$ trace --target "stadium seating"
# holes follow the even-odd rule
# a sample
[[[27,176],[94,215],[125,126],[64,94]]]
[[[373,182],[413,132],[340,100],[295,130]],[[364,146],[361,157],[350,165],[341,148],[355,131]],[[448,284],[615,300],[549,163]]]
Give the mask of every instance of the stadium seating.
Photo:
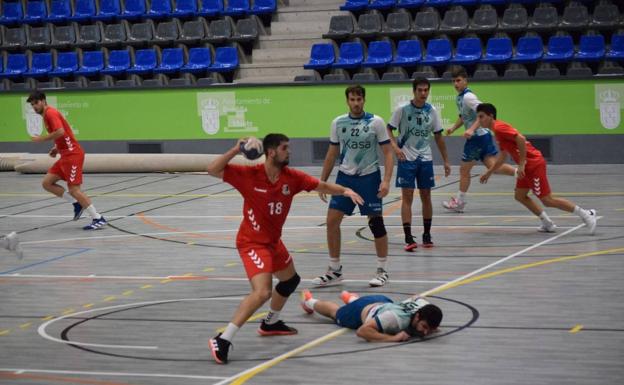
[[[7,25],[12,25],[20,23],[23,20],[24,14],[21,1],[2,1],[1,8],[2,6],[2,14],[0,14],[0,24]]]
[[[598,34],[599,35],[583,35],[580,39],[578,52],[576,52],[574,56],[574,60],[581,61],[600,61],[604,57],[605,53],[605,41],[603,36]]]
[[[52,54],[48,52],[42,53],[36,53],[32,54],[31,65],[28,71],[27,71],[22,75],[36,78],[39,77],[43,77],[47,76],[49,72],[53,70]]]
[[[48,14],[46,1],[42,0],[26,0],[26,11],[22,21],[28,24],[37,24],[43,22],[46,18]]]
[[[212,63],[212,56],[210,48],[204,47],[197,47],[189,49],[189,53],[188,62],[181,67],[181,72],[192,73],[204,73],[209,70]]]
[[[147,12],[147,6],[145,0],[125,0],[125,6],[121,16],[124,19],[132,20],[142,18]]]
[[[250,10],[250,0],[228,0],[226,5],[222,13],[223,15],[232,16],[243,16],[247,14]]]
[[[339,56],[335,62],[332,66],[334,68],[339,68],[343,69],[356,68],[360,66],[363,61],[364,57],[364,49],[361,43],[357,42],[345,42],[340,45]]]
[[[388,41],[372,41],[368,46],[368,54],[366,60],[362,61],[362,66],[372,68],[386,67],[393,59],[392,44]]]
[[[189,18],[194,16],[198,14],[197,0],[176,0],[174,9],[173,7],[172,15],[173,17],[182,18]]]
[[[49,76],[66,77],[71,75],[78,70],[78,56],[77,52],[70,51],[68,52],[64,52],[58,53],[56,61],[56,65],[54,69],[49,73]]]
[[[101,74],[110,75],[118,75],[125,74],[127,70],[131,67],[130,52],[127,50],[113,50],[109,52],[108,61],[107,65],[100,71]]]
[[[74,0],[74,11],[73,15],[69,16],[68,20],[79,22],[87,22],[93,19],[96,15],[96,5],[95,0]]]
[[[360,11],[364,10],[368,8],[369,0],[346,0],[345,4],[341,6],[340,5],[340,10],[347,11]]]
[[[612,35],[610,47],[608,51],[606,52],[605,57],[606,59],[615,60],[624,60],[624,34],[615,34]]]
[[[422,51],[421,42],[418,40],[402,40],[399,41],[394,59],[390,64],[394,66],[406,67],[413,66],[420,62],[422,58]]]
[[[251,14],[258,15],[258,16],[263,15],[269,15],[275,13],[277,9],[277,0],[254,0],[253,5],[251,9]]]
[[[202,0],[199,8],[198,15],[206,17],[217,17],[223,13],[224,8],[223,4],[223,0]]]
[[[512,58],[513,48],[512,40],[507,37],[500,37],[498,38],[490,38],[487,43],[485,55],[484,54],[483,58],[479,61],[484,64],[500,64],[509,62]]]
[[[104,56],[103,52],[98,50],[99,51],[87,51],[83,52],[81,64],[77,71],[75,71],[75,75],[91,76],[99,74],[100,71],[104,69]]]
[[[26,54],[20,53],[14,54],[8,54],[6,61],[6,67],[4,68],[4,72],[0,73],[0,78],[19,78],[28,71],[28,59]]]
[[[67,21],[72,14],[72,6],[70,0],[51,0],[50,5],[49,13],[45,19],[46,22],[61,23]]]
[[[311,48],[311,52],[309,62],[303,65],[305,69],[309,69],[318,70],[327,69],[331,67],[335,60],[335,55],[334,48],[332,44],[320,43],[316,43]]]
[[[151,4],[146,16],[153,19],[162,19],[167,18],[172,16],[172,8],[170,0],[151,0]]]
[[[152,48],[144,49],[135,51],[135,56],[134,65],[127,69],[126,72],[129,74],[136,74],[140,75],[151,74],[158,64],[157,54],[156,50]]]
[[[77,39],[77,25],[73,23],[72,24],[61,26],[51,25],[52,30],[51,41],[51,48],[70,48],[76,45]]]
[[[542,60],[545,62],[563,62],[570,61],[573,57],[575,51],[573,41],[571,36],[568,35],[564,36],[552,36],[549,40],[547,47],[547,50],[544,55]]]
[[[482,53],[482,49],[481,42],[479,38],[460,38],[457,42],[456,51],[454,56],[450,61],[451,64],[462,65],[466,65],[475,64],[481,59]]]
[[[154,73],[168,74],[173,73],[177,73],[181,69],[184,64],[184,52],[182,48],[167,48],[162,50],[162,55],[160,64],[154,69]]]
[[[544,49],[542,39],[538,36],[524,36],[519,39],[516,45],[516,52],[510,61],[513,63],[531,63],[539,61],[542,58]]]
[[[452,48],[450,40],[442,38],[444,39],[432,39],[427,42],[426,56],[422,59],[421,64],[426,65],[433,66],[437,66],[446,64],[450,61],[452,54]]]
[[[408,34],[412,28],[412,22],[410,14],[406,12],[397,12],[388,14],[386,21],[382,28],[381,35],[392,37],[400,37],[404,36]]]
[[[215,51],[215,59],[213,63],[210,67],[210,71],[219,72],[217,73],[226,72],[231,72],[239,67],[239,61],[237,49],[234,47],[218,47]]]

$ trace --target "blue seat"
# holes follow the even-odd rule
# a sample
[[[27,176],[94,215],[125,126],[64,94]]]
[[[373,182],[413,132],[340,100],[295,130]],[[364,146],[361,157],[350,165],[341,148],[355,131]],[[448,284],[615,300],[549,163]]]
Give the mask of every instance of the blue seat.
[[[549,40],[547,48],[547,51],[544,55],[542,60],[546,62],[564,62],[571,61],[574,55],[574,44],[571,36],[552,36]]]
[[[482,54],[482,49],[481,42],[479,38],[460,38],[457,42],[456,51],[455,55],[450,61],[450,63],[460,65],[476,64],[481,58]]]
[[[125,0],[125,6],[121,16],[124,19],[132,20],[141,18],[145,16],[147,12],[147,9],[145,0]]]
[[[363,61],[362,65],[363,67],[374,68],[385,67],[389,65],[393,58],[392,46],[389,41],[374,41],[369,43],[368,50],[368,54],[367,59]]]
[[[250,11],[250,4],[249,0],[229,0],[226,7],[224,8],[223,15],[230,16],[242,16],[246,14]]]
[[[331,66],[334,68],[356,68],[360,66],[363,61],[364,57],[363,48],[362,44],[355,42],[345,42],[340,45],[339,56],[335,63]]]
[[[2,73],[0,73],[0,78],[18,78],[28,71],[28,59],[26,54],[17,53],[19,54],[8,54],[7,57],[6,67]]]
[[[606,59],[615,60],[624,60],[624,34],[613,34],[611,40],[610,49],[606,52],[605,57]]]
[[[442,38],[443,39],[432,39],[428,41],[427,47],[427,51],[425,56],[420,64],[437,66],[446,64],[450,61],[452,54],[452,49],[450,40]]]
[[[67,21],[72,14],[71,4],[70,0],[52,0],[50,4],[50,9],[48,15],[45,19],[45,21],[56,23],[61,23]]]
[[[73,15],[68,18],[70,21],[85,22],[91,20],[96,14],[96,7],[95,0],[75,0],[75,7]]]
[[[424,6],[439,7],[447,7],[452,4],[452,0],[426,0]]]
[[[47,76],[49,72],[51,72],[53,68],[52,55],[50,52],[45,52],[43,53],[34,53],[32,56],[32,60],[30,69],[24,73],[25,76],[30,77],[43,77]]]
[[[170,0],[152,0],[150,8],[148,11],[146,16],[149,18],[159,19],[171,17],[172,13],[172,8]]]
[[[425,1],[426,0],[398,0],[397,7],[402,8],[418,8],[424,5]]]
[[[341,6],[340,5],[340,10],[347,11],[359,11],[367,9],[367,8],[369,4],[369,0],[346,0],[345,4]]]
[[[155,49],[151,48],[152,49],[145,49],[137,50],[135,54],[135,62],[133,66],[129,68],[126,72],[130,74],[147,74],[152,73],[157,66],[157,54]]]
[[[51,76],[66,77],[72,74],[78,70],[78,53],[71,51],[69,52],[62,52],[58,54],[56,67],[48,74]]]
[[[312,46],[311,50],[310,59],[308,63],[304,65],[304,69],[326,69],[331,67],[335,60],[335,55],[334,48],[332,44],[322,43],[317,43]]]
[[[23,18],[23,11],[21,1],[2,1],[0,5],[2,8],[2,13],[0,16],[0,24],[9,25],[16,24],[21,22]]]
[[[486,64],[497,64],[506,63],[510,61],[512,57],[513,51],[513,44],[511,39],[506,37],[499,38],[490,38],[487,43],[486,52],[480,62]]]
[[[277,5],[276,0],[255,0],[250,13],[256,15],[266,15],[275,13],[277,9]]]
[[[98,74],[102,70],[104,69],[104,57],[103,52],[98,50],[99,51],[87,51],[83,52],[82,59],[82,64],[75,73],[77,75],[89,76]]]
[[[108,63],[105,68],[99,72],[106,75],[120,75],[125,73],[131,66],[130,55],[129,51],[125,50],[113,50],[109,52],[109,56]]]
[[[466,7],[473,6],[477,6],[480,2],[480,0],[452,0],[451,2],[451,6],[462,6]]]
[[[397,6],[397,1],[395,0],[371,0],[370,4],[368,5],[368,9],[375,9],[384,10],[391,9]]]
[[[214,62],[210,67],[210,71],[219,72],[229,72],[233,71],[239,67],[239,63],[238,52],[235,47],[218,47],[215,52],[215,58]]]
[[[121,4],[120,0],[100,0],[100,4],[99,11],[96,16],[93,17],[94,20],[111,21],[121,16]]]
[[[597,34],[599,35],[583,35],[580,37],[579,48],[578,52],[575,54],[574,59],[578,61],[598,61],[602,59],[605,55],[606,48],[605,45],[605,40],[603,35]]]
[[[390,64],[394,66],[413,66],[417,64],[421,61],[422,57],[422,49],[420,41],[416,40],[401,40],[398,44],[394,60]]]
[[[26,12],[22,21],[28,24],[34,24],[39,23],[45,20],[48,14],[46,2],[42,0],[28,0],[26,3]]]
[[[531,63],[539,61],[542,58],[544,49],[543,44],[541,37],[537,36],[526,36],[519,39],[516,45],[516,54],[512,57],[511,62],[514,63]]]
[[[182,48],[165,48],[162,52],[161,64],[154,69],[154,73],[175,73],[179,71],[184,64],[184,53]]]
[[[198,14],[205,17],[216,17],[222,14],[224,9],[223,0],[202,0],[201,3]]]
[[[198,12],[197,0],[176,0],[174,8],[172,14],[174,17],[178,17],[183,18],[195,16]]]
[[[189,53],[188,62],[181,68],[181,72],[198,73],[203,73],[209,70],[212,63],[211,49],[203,47],[197,47],[189,49]]]

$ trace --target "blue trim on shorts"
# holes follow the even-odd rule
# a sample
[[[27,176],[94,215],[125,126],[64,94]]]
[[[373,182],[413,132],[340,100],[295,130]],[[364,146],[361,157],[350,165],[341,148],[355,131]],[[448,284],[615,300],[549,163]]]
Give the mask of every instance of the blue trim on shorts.
[[[356,330],[363,324],[361,317],[362,310],[367,306],[374,303],[391,303],[395,301],[383,295],[369,295],[360,298],[339,308],[336,314],[336,324],[340,326]]]
[[[474,135],[465,142],[462,157],[462,162],[481,161],[490,156],[494,156],[498,153],[492,134],[488,132],[488,133],[480,136]]]
[[[336,180],[337,184],[350,188],[360,195],[364,201],[364,205],[358,205],[361,215],[382,215],[382,199],[377,197],[379,186],[381,182],[381,175],[379,169],[377,171],[363,176],[355,175],[349,175],[339,171]],[[338,210],[347,215],[352,215],[356,204],[350,198],[337,195],[331,197],[329,208]]]
[[[397,172],[395,187],[414,189],[418,186],[418,189],[432,189],[435,185],[433,163],[432,161],[423,161],[418,159],[413,161],[398,161]]]

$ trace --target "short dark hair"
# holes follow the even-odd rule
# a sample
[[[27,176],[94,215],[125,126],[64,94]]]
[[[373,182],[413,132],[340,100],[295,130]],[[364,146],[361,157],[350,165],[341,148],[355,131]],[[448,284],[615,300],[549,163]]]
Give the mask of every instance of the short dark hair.
[[[492,115],[495,120],[497,117],[497,111],[494,105],[490,103],[482,103],[477,106],[476,112],[483,112],[488,115]]]
[[[427,304],[418,310],[417,313],[419,316],[419,320],[422,320],[426,321],[431,329],[436,329],[440,324],[443,316],[441,310],[438,306],[431,304]]]
[[[419,85],[425,84],[430,90],[431,86],[430,82],[427,78],[423,77],[418,77],[413,80],[413,90],[415,91]]]
[[[42,100],[46,100],[46,96],[45,93],[39,90],[33,90],[35,91],[31,92],[27,100],[27,104],[28,103],[34,102]]]
[[[467,79],[468,77],[467,71],[462,67],[461,66],[457,66],[459,67],[454,68],[451,73],[452,78],[462,77],[463,78]]]
[[[263,146],[264,154],[268,156],[268,149],[275,149],[283,142],[288,142],[289,138],[285,135],[280,133],[270,133],[265,136],[263,140]]]
[[[345,91],[345,95],[347,99],[349,98],[349,94],[353,94],[363,97],[361,98],[365,98],[365,88],[360,85],[353,85],[348,87],[347,87]]]

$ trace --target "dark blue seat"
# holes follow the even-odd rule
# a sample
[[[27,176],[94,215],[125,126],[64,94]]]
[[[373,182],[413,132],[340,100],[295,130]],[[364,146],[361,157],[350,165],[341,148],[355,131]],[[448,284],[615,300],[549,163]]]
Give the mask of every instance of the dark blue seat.
[[[181,69],[182,72],[197,73],[201,73],[205,72],[209,70],[212,63],[211,49],[203,47],[197,47],[189,49],[189,54],[188,61]]]
[[[2,1],[0,5],[2,8],[2,13],[0,16],[0,24],[9,25],[16,24],[21,22],[24,16],[21,1]]]
[[[397,1],[395,0],[371,0],[370,4],[368,5],[368,9],[375,9],[384,10],[391,9],[397,6]]]
[[[99,51],[87,51],[83,52],[82,59],[82,63],[78,70],[74,72],[77,75],[81,75],[88,76],[97,74],[104,69],[104,57],[103,52],[98,50]]]
[[[239,67],[239,61],[238,52],[235,47],[218,47],[215,52],[215,58],[214,62],[210,67],[210,71],[219,72],[229,72],[233,71]]]
[[[30,77],[44,77],[49,75],[47,74],[53,70],[52,54],[49,52],[45,52],[43,53],[34,53],[31,60],[32,60],[30,69],[24,73],[25,76]]]
[[[251,14],[258,15],[267,15],[275,13],[277,9],[277,4],[276,0],[255,0],[250,12]]]
[[[121,16],[123,19],[127,19],[132,20],[141,18],[145,16],[147,12],[147,9],[145,0],[125,0],[125,6]]]
[[[364,59],[363,55],[363,47],[361,43],[355,42],[345,42],[340,45],[339,56],[335,63],[331,66],[334,68],[356,68],[360,66]]]
[[[175,73],[179,71],[184,64],[184,53],[182,48],[167,48],[162,50],[162,54],[161,63],[154,70],[155,73]]]
[[[399,66],[403,67],[408,66],[413,66],[417,64],[421,61],[422,57],[422,49],[420,41],[416,40],[401,40],[398,44],[394,60],[390,64],[394,66]]]
[[[303,65],[305,69],[326,69],[331,67],[335,60],[335,55],[334,48],[332,44],[322,43],[317,43],[312,46],[311,50],[310,59],[308,63]]]
[[[249,0],[229,0],[226,7],[224,9],[223,14],[227,16],[242,16],[246,14],[250,11],[250,4]]]
[[[398,0],[397,7],[402,8],[418,8],[422,6],[425,2],[425,0]]]
[[[420,64],[437,66],[438,65],[443,65],[449,62],[451,58],[452,54],[452,49],[450,40],[442,38],[443,39],[431,39],[427,44],[427,51],[425,56]]]
[[[42,0],[28,0],[26,3],[26,14],[24,15],[23,22],[30,24],[34,24],[42,22],[46,19],[48,13],[47,8],[46,2]]]
[[[340,5],[340,10],[347,11],[359,11],[367,9],[367,8],[369,4],[369,0],[346,0],[345,4],[341,6]]]
[[[69,19],[72,14],[72,9],[70,0],[52,0],[50,4],[50,9],[45,21],[56,23],[60,23],[64,22]]]
[[[78,70],[78,54],[72,50],[68,52],[62,52],[58,54],[56,66],[49,74],[51,76],[65,77],[69,76]]]
[[[546,62],[564,62],[571,61],[574,55],[574,44],[571,36],[552,36],[549,40],[547,48],[547,51],[544,55],[542,60]]]
[[[0,78],[18,78],[28,71],[28,59],[26,54],[17,53],[19,54],[7,54],[7,60],[6,67],[2,73],[0,73]]]
[[[113,50],[109,52],[108,63],[105,68],[99,72],[106,75],[120,75],[125,73],[131,66],[130,55],[129,51],[125,50]]]
[[[198,11],[197,0],[176,0],[174,8],[172,14],[174,17],[178,17],[182,18],[191,17],[197,15]]]
[[[482,53],[482,49],[481,42],[479,38],[460,38],[457,42],[456,51],[455,55],[450,61],[450,63],[460,65],[465,65],[477,63],[481,59]]]
[[[513,44],[511,39],[506,37],[499,38],[490,38],[487,43],[486,52],[480,62],[486,64],[497,64],[506,63],[510,61],[512,57],[513,51]]]
[[[504,5],[511,1],[509,0],[481,0],[480,3],[483,4],[488,4],[496,6],[499,5]],[[515,0],[511,0],[513,1]]]
[[[201,3],[198,14],[205,17],[216,17],[222,14],[224,9],[223,0],[202,0]]]
[[[372,68],[387,67],[392,60],[393,56],[391,43],[388,41],[374,41],[369,44],[368,49],[368,54],[367,59],[363,61],[362,66]]]
[[[606,52],[605,57],[606,59],[615,60],[624,60],[624,34],[613,34],[611,40],[610,49]]]
[[[100,0],[100,4],[99,11],[96,16],[93,17],[94,20],[111,21],[121,16],[121,4],[120,0]]]
[[[544,49],[543,44],[541,37],[537,36],[526,36],[519,39],[516,45],[516,54],[512,57],[511,62],[514,63],[531,63],[539,61],[542,58]]]
[[[172,13],[172,8],[170,0],[152,0],[150,8],[148,11],[146,16],[149,18],[159,19],[171,17]]]
[[[74,11],[73,15],[69,17],[69,20],[74,21],[81,22],[85,22],[91,20],[96,14],[96,7],[95,0],[75,0]]]
[[[462,6],[466,7],[471,6],[477,6],[480,2],[480,0],[452,0],[451,2],[451,6]]]
[[[598,61],[602,59],[605,55],[606,48],[605,45],[605,40],[603,35],[597,34],[599,35],[583,35],[580,37],[579,48],[578,52],[574,55],[574,59],[578,61]]]
[[[133,66],[129,68],[126,72],[130,74],[147,74],[152,73],[158,64],[157,59],[157,54],[155,49],[152,48],[148,49],[143,49],[135,51],[135,62]]]
[[[452,4],[452,0],[426,0],[425,5],[424,3],[425,6],[438,7],[447,7]]]

